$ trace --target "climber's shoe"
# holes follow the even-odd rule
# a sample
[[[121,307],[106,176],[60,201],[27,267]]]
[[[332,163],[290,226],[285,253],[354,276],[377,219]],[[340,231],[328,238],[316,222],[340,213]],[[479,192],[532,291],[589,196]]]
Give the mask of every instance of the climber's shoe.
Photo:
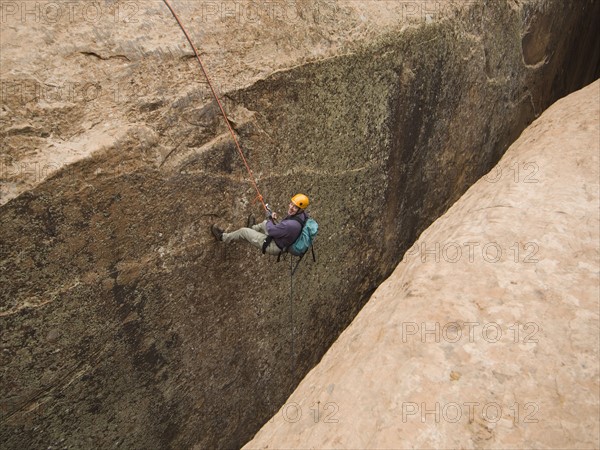
[[[223,231],[223,230],[219,228],[216,224],[213,224],[211,227],[211,231],[213,235],[217,241],[222,241]]]
[[[256,220],[253,214],[250,214],[247,219],[247,228],[252,228],[255,224],[256,226]]]

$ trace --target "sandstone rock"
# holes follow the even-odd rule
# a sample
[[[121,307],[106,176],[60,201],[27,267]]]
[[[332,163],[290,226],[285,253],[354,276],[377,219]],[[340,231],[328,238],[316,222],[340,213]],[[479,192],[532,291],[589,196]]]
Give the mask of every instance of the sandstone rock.
[[[286,402],[282,408],[245,448],[598,448],[600,399],[598,390],[599,294],[599,234],[600,80],[554,104],[521,135],[495,167],[423,233],[392,274],[375,292],[368,303]]]
[[[2,364],[0,440],[9,448],[64,446],[183,447],[229,448],[243,445],[273,413],[353,318],[380,282],[387,277],[419,234],[495,163],[524,128],[554,100],[596,78],[599,49],[595,47],[599,2],[486,1],[438,3],[328,1],[265,3],[293,9],[261,12],[258,19],[246,10],[259,2],[234,2],[237,12],[221,9],[232,3],[172,0],[207,63],[264,194],[273,205],[286,205],[290,195],[302,190],[313,198],[312,212],[322,225],[317,244],[318,263],[303,262],[296,284],[296,296],[290,304],[287,265],[275,262],[242,245],[225,248],[215,243],[207,229],[214,221],[230,229],[244,224],[250,211],[259,212],[244,170],[183,35],[162,2],[146,2],[54,2],[2,2],[0,73],[1,200],[0,316]],[[61,330],[55,341],[46,339],[53,330]]]

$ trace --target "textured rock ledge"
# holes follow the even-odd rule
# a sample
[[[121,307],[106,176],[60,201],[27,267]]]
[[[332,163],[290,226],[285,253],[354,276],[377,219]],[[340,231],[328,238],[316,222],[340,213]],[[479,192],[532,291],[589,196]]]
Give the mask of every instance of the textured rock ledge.
[[[599,376],[599,232],[600,80],[554,104],[519,137],[492,171],[482,179],[419,237],[418,241],[314,369],[305,378],[280,411],[244,448],[599,448]]]

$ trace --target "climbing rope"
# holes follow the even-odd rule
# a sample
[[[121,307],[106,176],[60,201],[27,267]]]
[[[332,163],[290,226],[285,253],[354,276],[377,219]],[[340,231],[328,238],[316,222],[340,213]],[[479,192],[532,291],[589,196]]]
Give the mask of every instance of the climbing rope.
[[[162,0],[171,12],[183,32],[194,52],[213,95],[220,109],[238,152],[245,166],[250,178],[250,180],[257,194],[257,198],[261,203],[265,211],[267,211],[267,206],[262,195],[261,194],[258,185],[251,169],[243,153],[237,138],[228,118],[223,106],[214,88],[210,78],[199,55],[198,51],[186,30],[183,24],[172,7],[168,0]]]
[[[200,57],[197,49],[186,30],[184,26],[171,5],[168,0],[162,0],[166,5],[179,25],[189,43],[192,48],[213,95],[220,109],[226,124],[232,137],[238,152],[245,166],[250,178],[250,180],[257,194],[257,198],[261,203],[265,211],[269,210],[268,206],[265,202],[252,171],[243,153],[237,138],[228,118],[223,106],[214,88],[210,78]],[[294,336],[293,311],[293,277],[294,273],[297,268],[292,266],[292,262],[293,258],[290,258],[290,312],[291,334],[291,369],[292,379],[295,379],[295,359]]]

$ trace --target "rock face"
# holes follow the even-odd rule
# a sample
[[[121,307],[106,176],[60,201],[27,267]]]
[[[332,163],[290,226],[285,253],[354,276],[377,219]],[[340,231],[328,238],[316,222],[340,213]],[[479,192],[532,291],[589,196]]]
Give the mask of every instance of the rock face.
[[[295,295],[290,303],[288,263],[278,264],[242,244],[225,248],[213,241],[207,229],[214,221],[231,229],[243,225],[249,212],[259,213],[245,173],[191,52],[171,15],[161,2],[50,2],[2,2],[0,134],[2,138],[0,317],[1,337],[0,438],[7,448],[33,446],[172,447],[234,447],[243,445],[278,408],[354,317],[380,282],[388,276],[419,234],[493,165],[524,128],[552,102],[597,77],[600,50],[594,34],[600,14],[598,2],[513,1],[448,3],[432,2],[299,2],[273,11],[273,3],[236,2],[234,12],[212,2],[172,1],[200,48],[264,194],[273,205],[286,205],[290,195],[302,190],[313,199],[312,215],[321,223],[316,265],[304,260],[295,280]]]
[[[509,149],[498,165],[424,232],[393,273],[375,292],[368,303],[286,402],[281,410],[245,448],[598,448],[599,443],[599,292],[598,280],[599,254],[600,80],[556,103],[529,127]]]

